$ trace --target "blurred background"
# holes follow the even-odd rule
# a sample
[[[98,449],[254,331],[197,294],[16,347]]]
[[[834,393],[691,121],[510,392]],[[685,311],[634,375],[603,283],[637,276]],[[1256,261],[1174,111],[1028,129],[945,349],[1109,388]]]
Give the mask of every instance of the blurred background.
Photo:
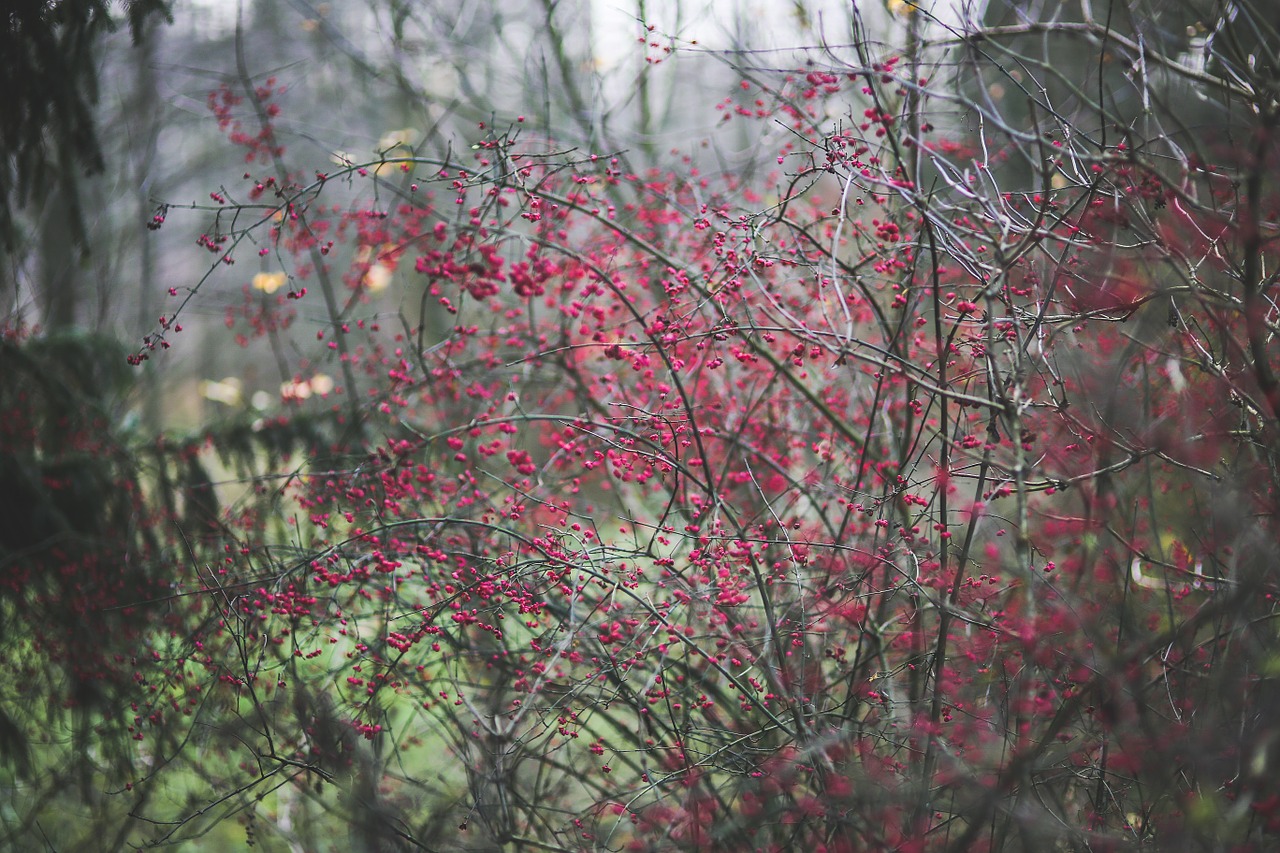
[[[228,312],[243,311],[247,295],[282,297],[281,267],[241,252],[235,266],[220,265],[196,240],[216,224],[210,209],[212,194],[244,202],[245,148],[231,144],[210,107],[210,94],[222,87],[237,95],[272,80],[276,140],[284,149],[279,165],[253,164],[254,175],[281,167],[308,176],[348,157],[356,161],[407,154],[445,158],[484,134],[478,128],[522,121],[522,134],[546,139],[549,148],[621,155],[632,172],[661,167],[750,176],[766,136],[788,133],[780,124],[728,122],[717,107],[741,80],[743,67],[770,73],[803,67],[825,52],[830,60],[852,59],[850,5],[836,0],[678,2],[586,0],[531,0],[515,3],[384,0],[332,3],[303,0],[174,0],[171,23],[152,13],[125,27],[125,4],[109,7],[117,20],[114,32],[101,26],[82,56],[97,78],[96,93],[86,90],[102,159],[96,164],[73,152],[49,152],[47,167],[12,203],[12,239],[0,249],[0,314],[9,328],[92,331],[137,346],[199,284],[199,293],[184,309],[173,349],[144,365],[138,413],[147,427],[192,426],[230,406],[272,406],[291,391],[292,356],[257,346],[228,347]],[[888,40],[905,35],[903,9],[877,3],[862,11],[866,27]],[[372,271],[387,311],[400,299],[397,280]],[[259,123],[246,103],[225,116],[255,134]],[[318,323],[303,304],[293,332],[313,340]],[[51,126],[46,146],[65,146]],[[943,3],[942,19],[959,14]]]

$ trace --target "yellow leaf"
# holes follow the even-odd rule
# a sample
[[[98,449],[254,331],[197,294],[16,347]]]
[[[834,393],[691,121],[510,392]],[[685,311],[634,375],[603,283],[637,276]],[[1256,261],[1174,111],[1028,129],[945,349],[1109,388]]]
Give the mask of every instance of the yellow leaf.
[[[231,406],[238,406],[241,402],[242,384],[240,379],[236,377],[227,377],[220,381],[201,380],[198,385],[198,390],[201,396],[209,400]]]
[[[332,392],[335,386],[334,380],[326,374],[316,374],[310,381],[311,390],[317,395],[324,396]]]
[[[392,278],[392,273],[385,265],[378,263],[371,266],[365,274],[362,282],[365,289],[371,292],[378,292],[387,288],[391,282]]]
[[[285,285],[287,278],[284,272],[278,272],[274,273],[259,273],[255,275],[252,281],[252,285],[253,289],[269,294],[273,293],[281,287]]]
[[[400,147],[411,148],[421,137],[420,132],[413,128],[406,128],[387,132],[381,137],[375,150],[380,153],[387,152]]]

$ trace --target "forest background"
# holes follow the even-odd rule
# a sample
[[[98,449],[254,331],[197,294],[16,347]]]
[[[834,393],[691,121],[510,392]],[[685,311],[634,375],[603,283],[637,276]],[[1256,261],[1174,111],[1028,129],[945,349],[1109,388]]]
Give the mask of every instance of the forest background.
[[[840,3],[359,2],[11,2],[0,38],[0,315],[0,845],[8,849],[523,850],[1256,850],[1280,843],[1276,527],[1280,382],[1276,376],[1280,41],[1268,0],[1115,0]]]

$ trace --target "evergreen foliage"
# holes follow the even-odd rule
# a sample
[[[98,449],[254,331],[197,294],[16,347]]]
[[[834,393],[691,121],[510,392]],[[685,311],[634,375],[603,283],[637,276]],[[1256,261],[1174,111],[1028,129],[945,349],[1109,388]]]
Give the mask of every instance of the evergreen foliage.
[[[118,27],[105,0],[9,0],[0,29],[0,151],[5,152],[0,167],[0,247],[12,251],[17,241],[15,211],[34,195],[45,193],[58,182],[73,187],[80,172],[98,172],[104,167],[92,109],[98,97],[98,60],[96,47],[104,34]],[[122,4],[135,43],[142,36],[148,20],[153,15],[171,20],[169,0],[125,0]],[[72,238],[84,238],[78,195],[71,191],[72,219],[78,229]]]

